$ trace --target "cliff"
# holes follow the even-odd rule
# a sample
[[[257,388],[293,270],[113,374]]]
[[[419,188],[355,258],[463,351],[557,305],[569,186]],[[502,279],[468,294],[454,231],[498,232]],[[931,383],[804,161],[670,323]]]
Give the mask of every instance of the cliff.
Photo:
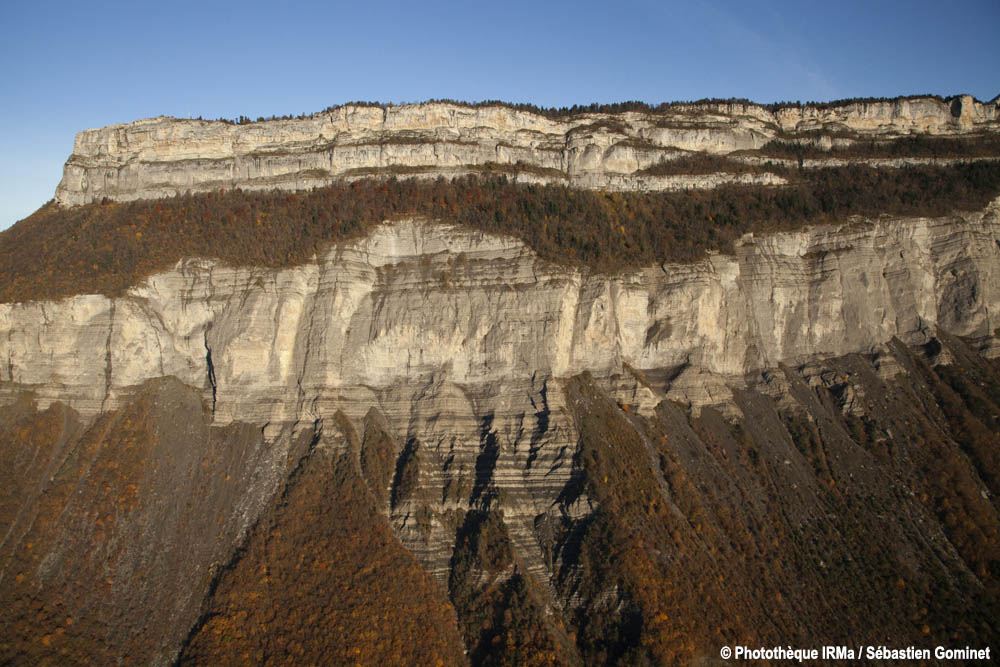
[[[796,186],[736,188],[739,198],[687,202],[709,237],[749,227],[727,252],[689,253],[702,259],[602,271],[583,261],[541,257],[530,243],[555,226],[560,200],[519,199],[514,209],[542,208],[540,227],[499,234],[500,209],[489,209],[481,229],[449,219],[458,208],[432,201],[440,215],[399,215],[317,245],[314,254],[264,267],[189,255],[116,291],[0,303],[0,662],[100,662],[218,664],[277,661],[448,664],[673,664],[715,660],[720,647],[829,644],[986,646],[1000,638],[1000,346],[1000,195],[990,170],[948,170],[950,184],[980,179],[979,189],[946,188],[949,212],[879,170],[864,171],[870,181],[845,180],[847,200],[866,198],[859,181],[928,213],[837,216],[832,185],[812,192],[822,216],[770,231],[744,224],[743,199],[756,204]],[[304,119],[241,125],[159,119],[80,134],[59,193],[62,204],[173,193],[175,188],[304,186],[302,180],[274,180],[284,166],[325,159],[324,179],[383,174],[399,158],[427,173],[457,173],[497,161],[500,143],[541,176],[588,187],[635,176],[636,161],[616,172],[620,151],[648,151],[650,164],[687,142],[722,153],[779,137],[973,135],[994,130],[996,109],[961,97],[949,104],[930,99],[768,111],[751,105],[676,106],[664,112],[555,118],[507,108],[448,105],[343,108]],[[56,241],[91,249],[115,271],[114,254],[149,253],[127,205],[84,204],[80,218],[54,206],[0,236],[0,255],[67,216]],[[239,243],[278,241],[255,203],[218,197],[244,212],[196,208],[192,198],[152,203],[187,241],[218,222],[263,230]],[[594,206],[634,212],[644,198],[682,195],[597,195]],[[648,238],[594,216],[624,249]],[[922,191],[937,192],[939,172],[912,171]],[[263,148],[285,154],[240,173]],[[989,192],[986,205],[961,205],[960,194]],[[284,212],[300,209],[306,197],[282,194]],[[794,190],[781,206],[804,207],[805,190]],[[12,277],[33,282],[64,267]],[[450,193],[475,203],[476,185]],[[643,229],[656,221],[632,215],[629,225]],[[570,224],[552,238],[584,232]]]
[[[169,375],[199,393],[212,429],[244,429],[240,446],[255,453],[240,463],[240,484],[220,507],[224,529],[185,571],[206,571],[243,540],[288,477],[288,465],[302,436],[328,443],[333,452],[350,452],[352,437],[371,431],[373,409],[389,443],[386,461],[398,471],[371,486],[397,537],[442,585],[448,586],[461,525],[456,515],[482,507],[502,511],[504,531],[521,572],[546,590],[559,591],[567,566],[546,542],[551,523],[587,521],[599,504],[588,492],[568,502],[566,494],[582,470],[577,451],[585,432],[573,383],[584,373],[613,401],[653,420],[672,400],[693,408],[693,419],[709,406],[744,424],[747,391],[795,405],[780,368],[799,367],[799,380],[834,388],[844,399],[844,420],[873,392],[861,379],[845,381],[817,360],[859,353],[876,361],[877,377],[889,382],[904,374],[889,342],[899,339],[918,346],[939,338],[938,328],[977,340],[990,355],[1000,298],[1000,206],[996,201],[983,212],[946,218],[866,221],[744,239],[736,256],[607,276],[546,264],[515,239],[482,235],[437,222],[413,220],[384,225],[368,238],[331,249],[306,266],[282,270],[229,267],[193,258],[114,299],[85,295],[54,303],[0,304],[1,391],[6,403],[31,390],[36,410],[70,406],[85,424],[132,407],[148,379]],[[180,615],[167,634],[153,634],[157,654],[169,656],[195,618],[191,599],[200,589],[167,580],[158,602]],[[33,530],[21,516],[9,525],[16,535]],[[190,439],[176,451],[203,457]],[[8,559],[25,541],[6,545]],[[112,588],[130,588],[114,574]],[[557,592],[559,606],[575,604]]]
[[[584,114],[555,118],[498,105],[476,107],[445,103],[379,107],[350,105],[300,119],[265,121],[241,125],[231,123],[159,117],[79,133],[54,198],[64,206],[96,201],[153,198],[224,188],[300,190],[367,176],[391,174],[429,178],[473,173],[488,169],[506,171],[522,181],[560,183],[597,189],[654,190],[712,187],[724,182],[782,183],[774,174],[715,173],[696,176],[650,176],[642,171],[693,151],[720,154],[760,149],[773,139],[803,139],[823,146],[912,135],[959,136],[998,132],[998,107],[963,96],[947,102],[931,98],[852,103],[841,106],[769,109],[751,104],[674,105],[659,113]]]
[[[602,377],[623,373],[625,365],[641,371],[681,371],[731,379],[817,356],[871,351],[893,338],[916,340],[939,326],[957,335],[984,338],[1000,325],[1000,199],[981,212],[934,219],[858,220],[796,232],[744,237],[735,256],[716,255],[696,264],[658,266],[611,276],[542,262],[519,240],[460,229],[440,222],[407,220],[384,225],[367,238],[334,247],[304,266],[280,270],[226,266],[200,259],[182,260],[173,271],[155,275],[120,299],[87,294],[54,303],[1,304],[0,380],[8,393],[32,388],[43,407],[60,400],[89,417],[117,407],[120,398],[150,377],[169,375],[214,394],[215,421],[247,420],[275,427],[313,419],[313,410],[336,396],[367,406],[380,393],[433,380],[489,392],[514,379],[567,378],[585,370]],[[334,401],[325,410],[352,410]]]

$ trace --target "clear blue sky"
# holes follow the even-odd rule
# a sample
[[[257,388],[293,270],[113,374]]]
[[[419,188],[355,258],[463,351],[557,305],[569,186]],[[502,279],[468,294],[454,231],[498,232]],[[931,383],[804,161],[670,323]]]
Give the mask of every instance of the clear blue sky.
[[[445,97],[466,100],[498,99],[552,106],[637,99],[652,102],[742,96],[760,102],[934,93],[970,93],[985,101],[1000,93],[1000,0],[906,1],[671,2],[650,0],[457,2],[382,0],[378,2],[158,2],[18,2],[2,0],[0,18],[0,230],[51,199],[78,130],[159,115],[221,117],[297,114],[352,100],[399,102]]]

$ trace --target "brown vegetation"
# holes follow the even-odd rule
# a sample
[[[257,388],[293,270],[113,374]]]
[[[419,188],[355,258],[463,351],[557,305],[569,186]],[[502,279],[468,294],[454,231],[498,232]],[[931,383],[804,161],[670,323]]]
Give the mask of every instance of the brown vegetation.
[[[291,448],[284,492],[274,495],[236,557],[212,545],[236,539],[236,526],[222,531],[259,478],[259,430],[243,424],[229,436],[209,426],[197,392],[172,380],[156,380],[137,400],[83,428],[72,411],[58,405],[38,413],[28,398],[0,409],[0,452],[11,465],[0,473],[0,521],[14,529],[0,548],[0,662],[19,664],[146,662],[175,648],[198,613],[174,615],[170,602],[180,582],[193,581],[191,604],[205,612],[184,645],[182,662],[205,664],[261,663],[364,664],[675,664],[713,658],[723,644],[798,645],[845,640],[874,644],[890,636],[903,645],[994,645],[1000,633],[1000,522],[992,499],[997,492],[1000,366],[964,341],[942,333],[922,349],[888,346],[903,375],[884,381],[869,356],[857,354],[821,362],[832,384],[810,384],[799,370],[783,369],[788,386],[781,404],[750,389],[733,398],[744,415],[731,422],[707,407],[698,416],[666,400],[646,417],[615,403],[597,380],[582,374],[563,385],[579,438],[571,479],[551,513],[536,517],[536,533],[553,576],[549,589],[525,572],[504,520],[500,495],[459,515],[448,590],[453,603],[396,539],[382,512],[395,459],[402,478],[420,448],[399,457],[382,414],[372,409],[360,434],[340,412],[331,421],[349,443],[344,454],[331,451],[306,429]],[[841,411],[850,384],[858,390],[850,395],[861,416]],[[945,347],[953,366],[931,365]],[[578,501],[592,512],[559,512]]]
[[[456,665],[465,663],[453,611],[442,591],[392,534],[387,521],[376,509],[355,462],[350,457],[316,449],[305,457],[280,498],[276,498],[239,555],[221,574],[205,615],[193,632],[179,660],[180,664],[389,664]]]
[[[84,431],[74,411],[58,404],[32,416],[29,403],[16,410],[0,409],[0,453],[12,478],[10,501],[20,504],[16,515],[8,515],[9,502],[2,505],[6,537],[0,548],[0,664],[104,664],[150,662],[155,655],[170,655],[196,617],[212,560],[227,560],[226,543],[235,540],[240,519],[237,498],[250,482],[248,469],[257,463],[259,430],[239,425],[210,429],[198,392],[169,378],[151,381],[124,407],[106,413]]]
[[[435,181],[366,180],[298,193],[229,191],[141,202],[92,204],[63,210],[51,204],[0,234],[0,302],[58,298],[83,293],[119,294],[154,272],[168,269],[184,257],[215,258],[232,265],[285,266],[304,262],[333,243],[360,236],[382,221],[415,216],[446,220],[491,233],[518,236],[547,260],[611,271],[664,262],[698,260],[709,250],[730,251],[741,234],[843,220],[849,215],[942,215],[957,209],[978,209],[1000,192],[1000,163],[981,163],[879,170],[863,166],[807,170],[790,187],[728,186],[712,190],[659,193],[605,193],[558,186],[515,185],[505,178],[470,177]]]
[[[1000,135],[940,137],[924,135],[917,135],[889,140],[857,140],[845,146],[835,146],[827,150],[810,141],[811,135],[789,140],[774,139],[759,150],[760,154],[770,157],[788,159],[888,159],[911,158],[939,158],[968,159],[988,157],[1000,157]],[[813,138],[818,138],[823,133],[817,132]]]
[[[452,601],[458,613],[470,660],[473,665],[565,665],[578,664],[580,660],[566,633],[562,620],[545,613],[542,589],[518,562],[500,512],[473,511],[467,512],[458,532],[451,567],[449,586]]]
[[[582,490],[597,506],[591,518],[566,524],[556,542],[565,552],[576,545],[579,554],[558,573],[562,593],[580,600],[580,610],[568,616],[587,664],[675,664],[697,660],[733,643],[793,644],[845,636],[870,644],[887,635],[906,643],[995,643],[1000,539],[997,513],[988,498],[997,477],[997,433],[984,428],[977,412],[995,420],[997,367],[955,339],[946,343],[962,366],[930,368],[912,351],[894,343],[892,353],[906,369],[905,377],[883,384],[870,361],[856,354],[829,362],[839,376],[863,388],[866,416],[844,415],[837,401],[843,386],[810,388],[792,369],[786,371],[791,387],[784,400],[797,408],[780,411],[772,400],[750,391],[735,398],[745,416],[730,422],[709,408],[696,417],[664,401],[652,417],[633,416],[627,406],[616,406],[586,374],[570,381],[568,390],[580,433],[578,464],[584,473],[576,490],[567,489],[568,501]]]
[[[709,174],[722,172],[727,173],[759,173],[768,171],[787,175],[788,169],[783,166],[770,164],[758,165],[731,159],[725,156],[719,156],[701,152],[687,154],[675,159],[665,160],[637,172],[642,175],[663,176]]]

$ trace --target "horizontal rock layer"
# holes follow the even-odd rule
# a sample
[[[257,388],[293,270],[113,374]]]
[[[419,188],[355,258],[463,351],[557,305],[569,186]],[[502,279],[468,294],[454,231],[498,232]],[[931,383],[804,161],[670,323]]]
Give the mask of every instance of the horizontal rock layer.
[[[698,609],[734,610],[753,628],[767,627],[761,602],[801,589],[816,593],[834,556],[855,595],[868,596],[869,553],[855,562],[818,538],[841,513],[853,534],[872,535],[876,516],[923,517],[921,506],[886,480],[909,480],[911,460],[930,470],[947,456],[964,476],[969,515],[988,517],[993,488],[973,475],[962,451],[919,447],[921,427],[943,443],[945,417],[934,416],[933,388],[900,399],[927,369],[896,340],[922,344],[936,328],[988,343],[1000,324],[1000,199],[980,211],[935,218],[854,219],[800,231],[743,237],[734,255],[609,275],[546,263],[521,242],[424,219],[385,223],[366,238],[332,247],[305,265],[274,270],[187,259],[113,299],[91,294],[53,302],[0,304],[0,404],[10,415],[11,440],[30,444],[14,451],[8,485],[21,485],[2,509],[13,518],[0,543],[0,584],[22,605],[12,619],[31,628],[35,590],[75,592],[79,615],[99,610],[110,626],[86,630],[112,648],[131,641],[144,662],[171,663],[202,610],[201,601],[240,545],[271,540],[258,520],[289,486],[306,451],[356,455],[376,510],[386,516],[393,532],[440,584],[447,586],[466,510],[499,512],[519,571],[537,583],[556,614],[581,609],[592,618],[622,614],[629,595],[608,577],[587,588],[577,545],[592,523],[618,501],[631,512],[618,518],[631,531],[638,510],[648,510],[650,536],[669,524],[680,541],[667,548],[634,547],[642,557],[626,574],[646,587],[646,571],[679,573]],[[978,541],[951,550],[936,523],[921,518],[905,529],[886,521],[888,552],[918,553],[921,572],[937,567],[944,581],[993,558]],[[818,594],[798,598],[782,617],[798,619],[802,636],[833,636],[847,614]],[[754,572],[733,548],[763,553],[794,539],[809,561],[782,574],[762,555]],[[897,477],[874,472],[873,459],[845,434],[854,424],[877,446],[890,441],[901,463]],[[22,424],[29,412],[26,389],[55,424],[52,448]],[[724,588],[723,572],[751,571],[752,593],[704,597],[699,586]],[[868,515],[841,503],[839,486],[861,491]],[[137,568],[170,547],[169,557],[156,561],[151,594]],[[812,423],[832,447],[800,452]],[[965,343],[953,341],[931,355],[965,353]],[[604,468],[587,463],[586,451],[605,452]],[[177,535],[192,535],[196,545],[177,553]],[[141,452],[130,434],[136,422],[144,427]],[[910,618],[885,601],[888,619]],[[725,423],[716,412],[702,406],[717,406],[736,420]],[[86,430],[80,450],[64,444]],[[146,600],[156,600],[157,614],[145,614]],[[917,423],[928,408],[935,424]],[[693,406],[692,416],[666,398]],[[0,642],[0,656],[18,650]]]
[[[391,518],[398,534],[436,576],[445,578],[455,526],[448,523],[447,512],[467,507],[481,479],[506,496],[507,526],[529,572],[540,573],[544,566],[531,523],[547,510],[569,479],[576,437],[560,381],[588,370],[622,401],[646,413],[664,398],[734,410],[731,387],[783,363],[798,364],[817,356],[876,350],[894,336],[917,343],[936,325],[963,336],[987,337],[995,330],[1000,309],[1000,200],[981,211],[944,218],[857,220],[795,232],[743,238],[735,256],[714,256],[697,264],[658,266],[615,276],[546,264],[518,240],[490,236],[441,223],[414,220],[387,224],[365,239],[335,247],[306,265],[280,270],[230,267],[191,258],[115,299],[89,294],[60,301],[0,305],[0,402],[32,389],[42,409],[60,400],[90,419],[127,401],[133,389],[153,377],[170,376],[201,390],[218,426],[237,421],[264,426],[264,437],[284,450],[291,434],[342,411],[360,434],[367,411],[377,406],[398,443],[416,442],[422,464],[413,470],[420,487],[438,489],[434,501],[417,496],[394,503]],[[432,518],[420,513],[428,504],[436,508]]]
[[[87,428],[62,404],[39,413],[28,396],[0,410],[0,450],[3,454],[0,553],[0,660],[5,661],[174,664],[215,664],[229,656],[343,655],[343,662],[379,655],[450,653],[444,664],[465,664],[452,613],[457,613],[470,663],[484,665],[483,652],[517,657],[562,645],[556,664],[594,664],[642,647],[654,665],[701,661],[746,636],[757,646],[854,636],[871,646],[891,635],[912,646],[964,636],[970,645],[995,645],[996,583],[989,570],[998,553],[996,428],[997,367],[958,339],[941,332],[914,351],[894,340],[876,355],[852,354],[766,374],[766,385],[780,388],[776,400],[753,389],[732,392],[743,417],[728,422],[710,409],[695,417],[667,400],[643,418],[611,398],[587,373],[471,403],[440,385],[414,397],[412,415],[394,415],[418,435],[404,446],[383,432],[389,423],[375,406],[365,417],[363,434],[340,413],[323,413],[312,426],[266,438],[250,423],[215,427],[197,391],[170,378],[151,381]],[[454,608],[443,602],[443,592],[388,533],[387,512],[398,536],[448,588]],[[395,460],[391,508],[384,492]],[[852,613],[859,606],[880,611],[870,618]],[[926,354],[951,360],[931,369]]]
[[[570,376],[585,370],[609,378],[627,367],[646,372],[669,371],[734,377],[817,355],[835,355],[874,348],[895,336],[909,340],[934,324],[965,336],[988,336],[997,327],[1000,304],[1000,202],[995,200],[984,211],[941,218],[855,220],[793,232],[743,237],[735,256],[715,255],[700,263],[654,267],[614,276],[547,264],[516,239],[490,236],[446,224],[415,220],[386,224],[365,239],[336,246],[308,264],[280,270],[226,266],[200,259],[183,260],[174,270],[153,276],[118,299],[88,294],[58,301],[0,305],[0,380],[5,387],[34,388],[44,406],[57,399],[90,417],[116,405],[120,396],[151,377],[173,376],[214,396],[216,421],[293,422],[307,418],[318,402],[356,400],[366,405],[398,392],[424,392],[433,384],[492,389],[506,382]]]
[[[221,122],[162,117],[79,132],[54,198],[62,205],[75,205],[108,198],[118,200],[145,199],[221,188],[270,189],[306,189],[339,180],[382,174],[449,176],[498,167],[528,181],[563,182],[582,187],[650,190],[714,186],[735,177],[731,174],[676,178],[643,176],[640,171],[691,150],[722,154],[759,148],[772,139],[802,137],[828,147],[849,137],[890,138],[912,134],[951,135],[998,130],[998,107],[963,96],[947,102],[926,98],[846,104],[842,106],[786,108],[773,112],[753,104],[710,104],[676,105],[660,113],[583,114],[557,119],[501,106],[470,107],[445,102],[383,107],[349,105],[300,119],[266,121],[242,125]],[[766,174],[740,177],[774,184],[779,178]]]

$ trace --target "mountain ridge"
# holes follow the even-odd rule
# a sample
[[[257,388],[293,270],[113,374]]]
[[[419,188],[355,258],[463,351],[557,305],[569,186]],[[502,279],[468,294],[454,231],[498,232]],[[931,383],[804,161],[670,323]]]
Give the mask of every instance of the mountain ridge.
[[[316,153],[315,130],[335,117],[212,126],[165,119],[86,134],[59,188],[67,196],[0,234],[0,603],[0,663],[245,664],[249,662],[318,662],[557,665],[714,664],[723,646],[989,646],[1000,641],[1000,172],[995,110],[974,100],[930,98],[816,109],[782,108],[794,130],[785,132],[766,108],[731,117],[716,109],[573,116],[566,122],[514,109],[426,105],[390,112],[362,105],[340,114],[346,125]],[[333,154],[353,161],[342,176],[299,177]],[[212,175],[260,159],[260,180],[246,184]],[[556,155],[572,157],[572,169],[544,165]],[[505,128],[477,125],[484,118],[512,122]],[[103,185],[73,190],[79,176]]]
[[[648,175],[648,169],[696,151],[724,155],[740,151],[758,152],[771,141],[797,139],[826,148],[850,144],[857,139],[893,139],[916,133],[938,136],[959,136],[1000,130],[998,107],[963,95],[948,101],[924,98],[849,103],[841,107],[782,107],[773,112],[762,106],[741,104],[676,105],[659,112],[586,113],[559,119],[504,106],[469,106],[436,102],[402,106],[345,106],[301,118],[244,124],[162,117],[79,132],[54,199],[63,206],[96,201],[146,199],[225,188],[300,190],[385,173],[431,178],[475,173],[493,166],[509,170],[524,183],[565,183],[584,188],[646,191],[714,187],[723,182],[783,183],[772,174],[738,174],[726,169],[694,179]]]

